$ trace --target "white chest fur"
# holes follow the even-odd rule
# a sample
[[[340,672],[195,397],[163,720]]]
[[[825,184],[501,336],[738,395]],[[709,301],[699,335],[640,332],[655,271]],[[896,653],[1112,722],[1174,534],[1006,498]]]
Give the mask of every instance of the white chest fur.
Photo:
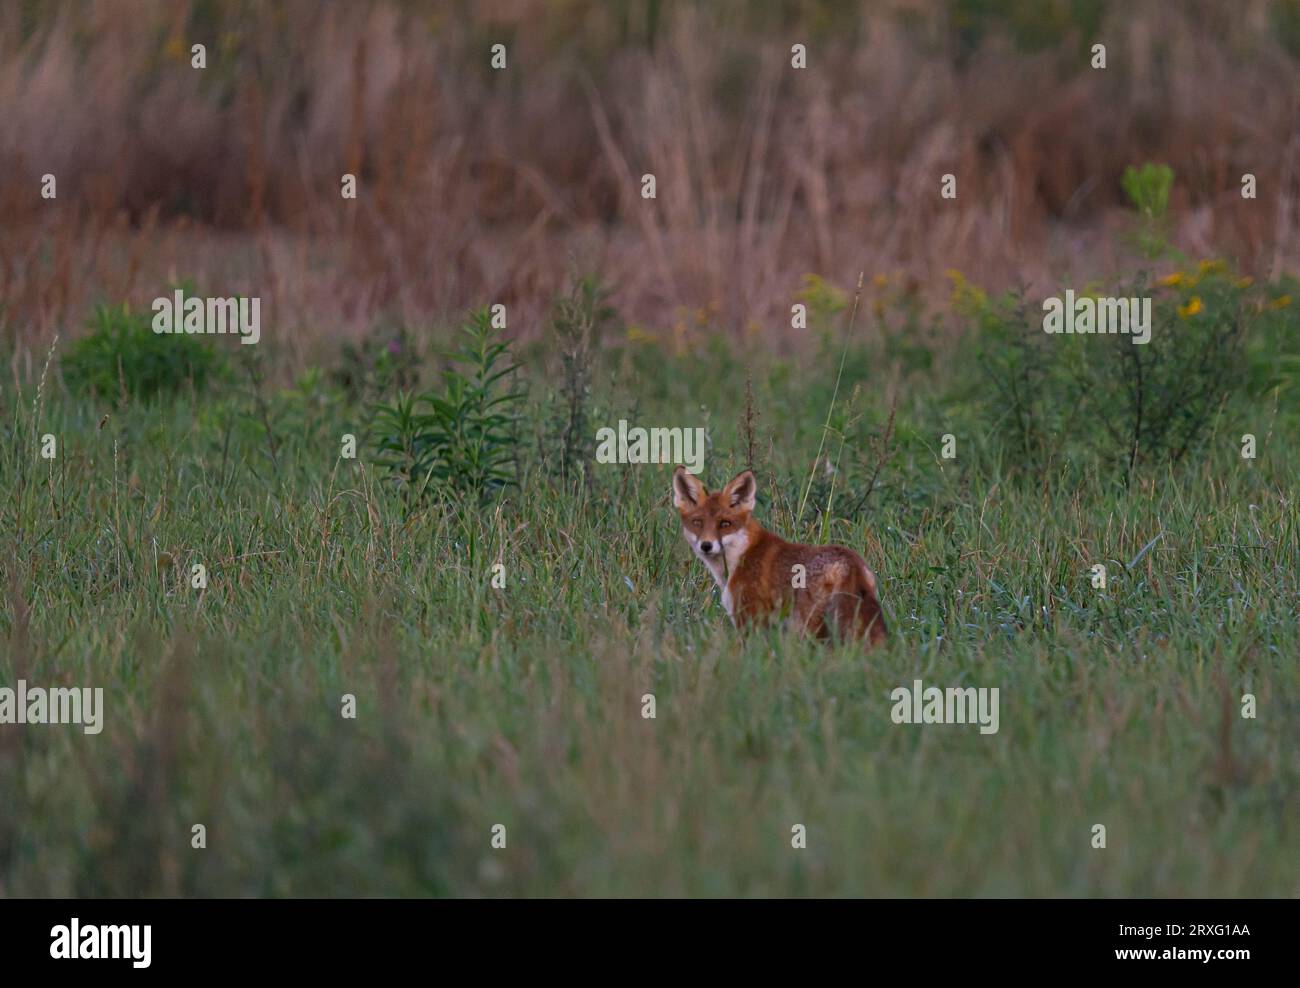
[[[725,586],[719,581],[722,588],[721,601],[734,626],[736,620],[734,611],[735,605],[734,596],[730,586],[731,579],[735,574],[743,556],[749,547],[750,541],[748,532],[743,529],[734,535],[722,539],[724,557],[726,561],[726,571],[729,577]]]
[[[721,539],[724,556],[726,560],[728,574],[734,574],[738,568],[741,558],[748,549],[750,544],[750,537],[748,532],[743,529],[735,534]]]
[[[724,587],[721,596],[721,601],[727,613],[732,620],[735,621],[733,596],[729,587]]]

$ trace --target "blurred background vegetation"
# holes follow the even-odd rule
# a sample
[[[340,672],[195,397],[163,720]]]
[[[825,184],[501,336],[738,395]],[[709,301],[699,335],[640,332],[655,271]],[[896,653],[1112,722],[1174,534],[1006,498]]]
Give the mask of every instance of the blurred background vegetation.
[[[895,277],[928,306],[945,301],[950,268],[987,289],[1051,293],[1061,282],[1111,276],[1126,268],[1113,234],[1124,221],[1123,169],[1153,160],[1176,172],[1168,217],[1170,242],[1196,258],[1225,258],[1244,274],[1267,279],[1294,269],[1300,190],[1300,1],[912,0],[693,3],[658,0],[334,4],[213,0],[12,3],[0,10],[0,215],[0,340],[21,347],[28,370],[56,331],[75,332],[99,302],[147,304],[163,283],[187,278],[204,290],[262,296],[282,374],[303,369],[318,341],[358,343],[379,325],[454,324],[466,310],[497,301],[510,306],[513,336],[534,335],[575,271],[600,277],[628,322],[681,346],[709,332],[797,348],[788,309],[809,273],[846,292],[861,272]],[[339,197],[342,174],[359,176],[358,200]],[[508,45],[508,69],[489,68],[489,47]],[[658,199],[640,199],[640,175],[657,175]],[[808,45],[809,68],[791,69],[790,46]],[[58,200],[39,198],[41,175],[57,176]],[[938,197],[944,173],[957,176],[957,200]],[[1258,199],[1241,199],[1242,174],[1257,176]],[[1107,68],[1091,68],[1091,44],[1106,44]],[[192,44],[207,46],[207,68],[191,68]]]

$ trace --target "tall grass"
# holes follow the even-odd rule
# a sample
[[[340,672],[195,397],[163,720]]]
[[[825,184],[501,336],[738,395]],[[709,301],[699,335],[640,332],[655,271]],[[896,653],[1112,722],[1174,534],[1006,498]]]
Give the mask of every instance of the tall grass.
[[[0,728],[0,895],[1297,895],[1300,870],[1298,540],[1295,430],[1276,430],[1255,461],[1244,461],[1227,422],[1196,457],[1145,472],[1126,490],[1096,475],[1063,485],[1028,481],[1003,465],[996,443],[948,399],[951,371],[913,377],[893,411],[865,368],[879,355],[853,347],[845,372],[872,427],[898,416],[892,451],[866,512],[826,517],[830,538],[860,548],[880,577],[892,639],[869,654],[772,633],[737,639],[666,501],[671,466],[592,466],[588,483],[572,484],[532,460],[495,508],[434,498],[410,514],[366,461],[339,459],[339,434],[351,428],[346,405],[279,429],[275,474],[259,421],[238,416],[249,396],[176,397],[165,409],[121,401],[105,423],[101,406],[62,392],[7,396],[0,453],[1,683],[103,686],[108,710],[98,737],[67,727]],[[642,343],[602,354],[595,374],[594,412],[669,422],[702,407],[710,424],[706,480],[717,484],[746,464],[739,421],[747,382],[698,351],[685,357]],[[833,383],[824,369],[755,353],[750,385],[759,417],[760,517],[790,535]],[[919,678],[927,685],[1000,687],[1001,731],[894,725],[888,691]],[[39,460],[31,436],[59,435],[59,459]],[[963,436],[955,462],[933,452],[942,431]],[[1110,572],[1106,591],[1093,590],[1089,569],[1100,561]],[[190,587],[191,563],[207,565],[207,591]],[[807,826],[808,850],[791,849],[792,825]],[[1245,692],[1258,697],[1257,719],[1239,716]],[[507,848],[491,849],[491,827],[507,826]],[[355,721],[339,715],[346,693],[359,702]],[[1105,851],[1090,846],[1096,823],[1108,827]],[[642,719],[643,694],[656,696],[657,718]],[[202,823],[208,847],[191,848],[191,827]],[[505,565],[505,589],[490,585],[495,562]]]

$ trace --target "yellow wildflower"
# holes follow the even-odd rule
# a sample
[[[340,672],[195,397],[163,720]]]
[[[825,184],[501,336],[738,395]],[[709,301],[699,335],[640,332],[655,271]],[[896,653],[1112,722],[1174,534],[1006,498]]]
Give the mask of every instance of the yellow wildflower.
[[[1269,308],[1279,310],[1290,306],[1292,299],[1291,295],[1287,294],[1275,299],[1270,303]]]
[[[954,269],[947,269],[946,274],[953,284],[950,304],[958,312],[964,315],[969,315],[980,312],[987,307],[988,302],[986,293],[981,289],[968,281],[962,273]]]
[[[1164,287],[1171,287],[1179,285],[1183,281],[1184,277],[1183,272],[1175,272],[1159,279],[1157,284]]]
[[[1203,305],[1199,296],[1192,296],[1189,300],[1187,304],[1178,308],[1178,313],[1183,319],[1197,314],[1202,311]]]
[[[816,274],[808,273],[803,276],[805,287],[797,296],[813,310],[828,313],[834,313],[847,308],[847,296],[842,292]]]

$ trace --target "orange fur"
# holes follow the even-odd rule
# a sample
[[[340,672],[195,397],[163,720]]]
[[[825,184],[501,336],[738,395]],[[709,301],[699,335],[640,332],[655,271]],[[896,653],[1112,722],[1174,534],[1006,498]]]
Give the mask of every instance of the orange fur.
[[[673,476],[673,493],[686,540],[709,569],[723,591],[723,602],[737,627],[743,628],[783,617],[792,629],[824,639],[834,634],[852,635],[872,646],[886,637],[884,615],[878,599],[876,578],[859,554],[844,546],[811,546],[788,542],[765,529],[752,515],[757,484],[751,471],[745,471],[719,491],[710,495],[698,478],[680,466]]]

